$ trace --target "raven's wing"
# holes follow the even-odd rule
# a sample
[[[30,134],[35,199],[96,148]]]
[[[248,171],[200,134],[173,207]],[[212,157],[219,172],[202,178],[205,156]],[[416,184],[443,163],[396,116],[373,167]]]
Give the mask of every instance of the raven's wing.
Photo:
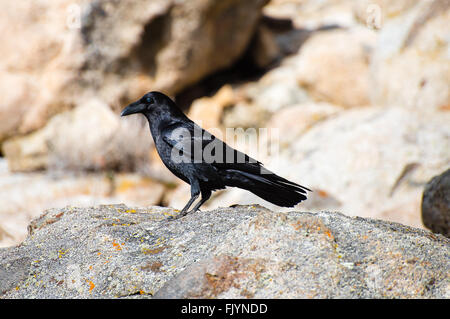
[[[221,185],[239,187],[250,191],[262,198],[279,206],[292,207],[296,204],[306,199],[306,191],[310,191],[310,189],[290,181],[264,168],[262,164],[249,156],[232,148],[222,141],[200,127],[192,122],[183,122],[173,123],[162,129],[162,139],[172,148],[172,160],[179,163],[183,162],[204,163],[209,163],[208,168],[213,168],[217,172],[217,176],[220,180]]]
[[[180,162],[208,163],[220,169],[227,168],[232,168],[235,164],[246,163],[253,163],[260,167],[261,163],[245,154],[229,146],[224,142],[216,137],[193,122],[173,122],[162,129],[161,134],[163,141],[169,145],[172,149],[173,160]]]

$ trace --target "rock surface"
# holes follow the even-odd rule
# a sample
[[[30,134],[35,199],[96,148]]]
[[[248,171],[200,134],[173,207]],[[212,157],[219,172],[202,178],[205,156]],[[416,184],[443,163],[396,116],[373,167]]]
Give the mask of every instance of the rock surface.
[[[359,107],[369,105],[369,66],[371,54],[376,42],[376,34],[367,28],[354,28],[349,30],[334,30],[323,32],[319,32],[306,41],[299,51],[297,65],[297,79],[301,87],[305,88],[316,101],[324,101],[347,107]]]
[[[446,237],[399,224],[355,217],[348,217],[338,213],[322,212],[317,214],[296,212],[278,213],[254,206],[240,206],[193,214],[179,220],[168,221],[166,217],[178,213],[170,208],[150,207],[145,209],[131,208],[124,205],[106,205],[84,209],[72,207],[49,210],[30,224],[28,238],[17,247],[0,249],[0,297],[5,298],[174,298],[444,298],[450,297],[450,282],[448,277],[450,242]]]
[[[400,106],[413,110],[434,109],[448,110],[450,103],[450,39],[448,35],[447,28],[450,17],[450,2],[446,0],[418,1],[415,6],[399,14],[393,16],[385,22],[380,32],[377,45],[372,58],[370,69],[371,85],[371,98],[373,105]]]
[[[294,23],[297,27],[313,29],[325,26],[336,25],[347,27],[355,25],[356,21],[352,13],[352,7],[355,1],[351,0],[323,0],[319,1],[313,0],[294,0],[290,1],[282,0],[273,0],[264,8],[264,12],[269,15],[276,17],[291,17]]]
[[[442,234],[447,237],[450,237],[450,168],[440,175],[436,176],[427,184],[423,193],[422,204],[422,220],[424,225],[433,232]]]
[[[388,20],[398,17],[406,12],[411,8],[419,2],[412,0],[361,0],[359,1],[353,1],[352,5],[353,7],[353,12],[357,20],[375,29],[379,29],[383,27],[384,23]]]
[[[39,169],[79,171],[95,171],[111,169],[133,170],[141,164],[148,163],[150,148],[153,144],[147,124],[143,118],[134,117],[124,120],[119,117],[104,103],[96,98],[74,109],[57,115],[51,118],[45,127],[23,137],[19,136],[8,140],[3,144],[3,151],[8,161],[9,169],[14,172],[34,171]]]

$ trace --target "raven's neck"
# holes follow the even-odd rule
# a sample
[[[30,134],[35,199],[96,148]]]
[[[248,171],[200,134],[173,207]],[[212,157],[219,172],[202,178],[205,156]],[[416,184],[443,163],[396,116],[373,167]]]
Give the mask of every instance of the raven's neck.
[[[166,127],[175,123],[180,122],[182,123],[191,122],[184,113],[180,110],[171,108],[170,110],[158,110],[154,112],[148,113],[143,113],[147,119],[149,123],[151,133],[154,139],[159,136],[159,132]]]

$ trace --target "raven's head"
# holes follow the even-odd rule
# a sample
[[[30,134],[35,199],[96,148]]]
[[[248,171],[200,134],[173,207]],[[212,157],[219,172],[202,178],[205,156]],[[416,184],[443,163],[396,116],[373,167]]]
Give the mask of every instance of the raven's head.
[[[170,98],[162,93],[156,91],[152,91],[147,93],[140,99],[130,104],[121,112],[121,116],[126,116],[132,114],[138,113],[149,114],[156,110],[163,108],[163,106],[168,106],[170,107],[175,104]]]

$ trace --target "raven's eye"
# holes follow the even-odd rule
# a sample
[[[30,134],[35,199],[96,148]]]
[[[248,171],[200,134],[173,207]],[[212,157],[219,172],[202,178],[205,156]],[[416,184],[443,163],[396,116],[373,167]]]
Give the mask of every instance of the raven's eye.
[[[148,98],[147,96],[146,101],[148,104],[153,104],[154,102],[153,98],[149,97]]]

